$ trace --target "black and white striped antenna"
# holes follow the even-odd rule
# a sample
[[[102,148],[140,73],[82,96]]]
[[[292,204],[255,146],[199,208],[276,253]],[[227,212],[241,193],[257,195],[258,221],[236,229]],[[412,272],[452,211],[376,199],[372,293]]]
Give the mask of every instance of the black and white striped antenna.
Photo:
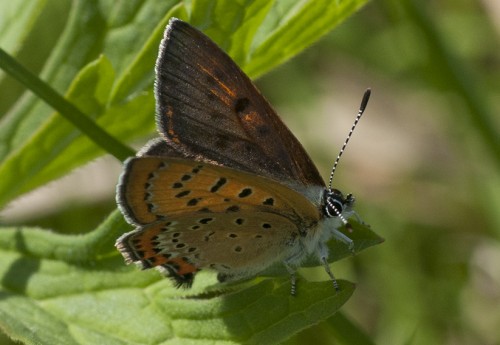
[[[332,189],[332,183],[333,177],[340,159],[351,137],[354,130],[363,114],[369,100],[371,92],[371,90],[369,87],[365,92],[363,96],[359,110],[354,122],[345,140],[337,157],[335,161],[330,175],[328,188],[331,192]]]

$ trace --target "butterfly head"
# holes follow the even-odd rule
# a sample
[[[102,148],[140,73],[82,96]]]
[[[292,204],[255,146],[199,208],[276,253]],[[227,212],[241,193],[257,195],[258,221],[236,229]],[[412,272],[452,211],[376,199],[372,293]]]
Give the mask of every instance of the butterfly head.
[[[325,189],[323,199],[324,199],[323,212],[326,217],[342,217],[342,212],[351,210],[354,204],[355,200],[352,194],[348,194],[345,198],[341,191],[337,189]]]

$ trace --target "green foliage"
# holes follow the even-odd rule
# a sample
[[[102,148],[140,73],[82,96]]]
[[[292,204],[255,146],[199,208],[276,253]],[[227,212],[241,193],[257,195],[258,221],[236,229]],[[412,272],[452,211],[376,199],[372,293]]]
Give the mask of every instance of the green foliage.
[[[32,94],[13,91],[10,97],[1,100],[0,108],[7,109],[0,127],[0,205],[4,206],[14,199],[64,175],[103,154],[103,147],[113,146],[113,137],[129,142],[150,135],[154,130],[153,68],[159,43],[168,19],[173,16],[188,20],[206,32],[227,51],[252,78],[260,75],[294,56],[351,15],[367,1],[362,0],[328,1],[245,1],[241,2],[193,1],[188,9],[179,1],[78,1],[63,5],[58,1],[27,1],[31,6],[19,6],[22,2],[2,3],[0,12],[9,14],[9,20],[0,23],[0,45],[14,55],[22,49],[22,55],[36,54],[37,46],[23,45],[28,36],[44,27],[50,19],[61,28],[39,73],[45,83],[65,96],[65,100],[46,97],[38,98]],[[170,281],[161,278],[157,272],[140,272],[132,267],[126,267],[113,246],[115,239],[130,228],[116,210],[98,228],[84,235],[65,235],[38,228],[4,226],[0,232],[0,328],[12,339],[28,344],[117,344],[216,343],[275,343],[285,340],[299,331],[330,317],[349,299],[354,290],[352,282],[340,281],[341,291],[336,294],[330,281],[312,283],[300,278],[297,298],[289,295],[289,277],[255,280],[232,286],[214,286],[214,277],[203,273],[190,291],[174,289]],[[382,240],[363,225],[355,224],[355,252],[378,243]],[[351,253],[342,244],[332,243],[336,260]],[[75,106],[92,120],[70,113],[65,102]],[[95,136],[103,129],[111,135],[96,145]],[[10,84],[3,74],[0,89]],[[57,114],[43,102],[47,102],[61,112]],[[8,71],[7,59],[2,59],[1,66]],[[32,83],[24,81],[30,89],[36,90]]]

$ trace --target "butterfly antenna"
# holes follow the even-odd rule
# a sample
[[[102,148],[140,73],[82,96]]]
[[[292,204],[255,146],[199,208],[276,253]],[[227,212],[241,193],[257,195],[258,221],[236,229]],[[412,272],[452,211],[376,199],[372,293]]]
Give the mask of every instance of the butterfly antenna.
[[[361,104],[354,122],[345,140],[337,157],[335,161],[330,175],[329,182],[329,189],[332,190],[332,183],[333,177],[340,159],[351,137],[354,130],[363,114],[369,100],[371,92],[371,90],[369,87],[365,92],[361,102]]]

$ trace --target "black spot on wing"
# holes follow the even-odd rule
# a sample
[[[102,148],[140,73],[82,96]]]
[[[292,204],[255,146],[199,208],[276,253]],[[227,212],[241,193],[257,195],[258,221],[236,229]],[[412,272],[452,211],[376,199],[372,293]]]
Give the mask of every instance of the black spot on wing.
[[[248,98],[244,97],[242,98],[238,98],[235,102],[234,106],[234,110],[238,113],[245,111],[250,104],[250,100]]]

